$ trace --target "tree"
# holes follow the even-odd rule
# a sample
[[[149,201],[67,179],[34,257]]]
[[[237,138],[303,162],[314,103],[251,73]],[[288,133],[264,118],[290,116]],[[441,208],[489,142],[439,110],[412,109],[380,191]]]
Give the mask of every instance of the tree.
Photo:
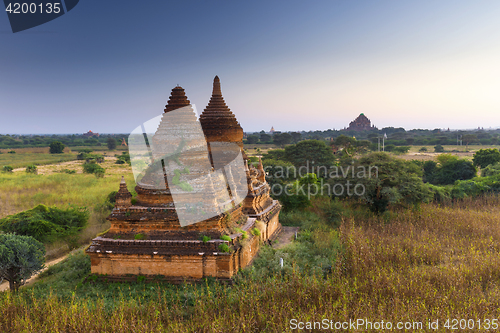
[[[434,149],[435,152],[438,153],[444,152],[444,149],[442,145],[439,144],[435,146]]]
[[[345,164],[337,168],[342,170],[335,174],[331,173],[328,182],[330,195],[342,197],[354,197],[366,203],[370,210],[376,213],[383,213],[392,204],[404,204],[415,205],[432,200],[433,195],[427,186],[422,181],[422,171],[420,167],[414,163],[390,156],[391,155],[379,152],[367,155],[362,157],[353,164],[347,160]]]
[[[251,144],[255,144],[258,143],[259,139],[260,138],[256,135],[249,135],[247,138],[247,143]]]
[[[13,234],[0,234],[0,278],[9,281],[10,291],[16,291],[29,278],[35,273],[43,269],[45,261],[45,248],[42,243],[29,236],[24,236]]]
[[[59,154],[63,153],[65,146],[62,142],[58,141],[53,141],[50,145],[50,151],[49,149],[50,154]]]
[[[2,171],[6,173],[12,173],[13,171],[13,167],[9,165],[5,165],[4,167],[3,165]]]
[[[472,162],[464,159],[460,159],[456,156],[449,154],[442,154],[438,156],[438,161],[439,163],[430,177],[432,183],[436,185],[449,185],[454,183],[458,180],[467,180],[472,178],[476,176],[476,169]]]
[[[293,143],[297,143],[301,140],[302,136],[303,135],[299,132],[293,132],[289,134],[292,136],[292,141]]]
[[[498,149],[492,148],[490,149],[481,149],[474,154],[473,159],[473,163],[476,167],[478,166],[482,168],[484,168],[495,163],[500,162],[500,152]]]
[[[261,133],[260,136],[260,141],[263,143],[268,143],[272,142],[272,136],[268,134],[264,133]]]
[[[262,159],[263,161],[267,159],[270,160],[277,160],[286,161],[286,154],[284,149],[275,149],[271,150],[268,150],[267,153],[262,156]]]
[[[466,143],[466,151],[468,148],[469,143],[470,143],[474,142],[478,140],[476,135],[472,134],[465,134],[462,136],[462,140]]]
[[[278,133],[280,134],[275,134],[273,137],[273,142],[278,145],[282,147],[287,144],[291,143],[292,139],[292,136],[288,133]]]
[[[306,173],[315,173],[320,176],[320,171],[326,172],[329,167],[334,164],[335,157],[331,149],[324,141],[314,140],[305,140],[293,145],[287,146],[285,149],[285,159],[293,164],[298,170],[298,171],[302,177]]]
[[[115,139],[111,137],[110,136],[107,140],[107,146],[109,150],[113,150],[116,149],[117,144]]]

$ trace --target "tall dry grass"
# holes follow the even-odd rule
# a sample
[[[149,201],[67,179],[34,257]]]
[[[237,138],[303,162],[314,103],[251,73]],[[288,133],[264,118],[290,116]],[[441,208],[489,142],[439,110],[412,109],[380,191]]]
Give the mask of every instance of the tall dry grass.
[[[432,332],[445,332],[444,324],[447,319],[474,319],[476,328],[467,331],[478,331],[478,320],[498,318],[500,314],[500,202],[498,198],[485,198],[444,207],[427,204],[416,210],[398,211],[389,221],[373,216],[366,219],[352,218],[342,222],[339,232],[343,251],[331,274],[324,277],[303,275],[298,268],[283,274],[256,277],[251,275],[241,275],[233,287],[211,282],[198,286],[183,285],[176,287],[148,284],[139,285],[142,291],[136,299],[123,296],[133,288],[129,285],[101,285],[99,290],[113,289],[112,295],[89,291],[90,286],[77,286],[72,298],[61,301],[56,291],[44,298],[28,292],[21,295],[0,294],[0,331],[13,332],[35,331],[42,332],[290,332],[290,319],[306,322],[324,320],[345,321],[363,318],[373,321],[390,321],[395,324],[400,321],[423,322],[425,332],[428,320],[439,320],[439,329]],[[80,288],[88,290],[82,295]],[[370,331],[362,328],[358,332]]]

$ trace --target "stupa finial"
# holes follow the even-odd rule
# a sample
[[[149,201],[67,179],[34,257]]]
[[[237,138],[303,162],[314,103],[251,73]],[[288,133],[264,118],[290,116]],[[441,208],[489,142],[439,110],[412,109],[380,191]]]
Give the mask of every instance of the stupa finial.
[[[222,96],[221,90],[220,81],[219,77],[216,75],[213,82],[213,90],[212,95],[215,96]]]

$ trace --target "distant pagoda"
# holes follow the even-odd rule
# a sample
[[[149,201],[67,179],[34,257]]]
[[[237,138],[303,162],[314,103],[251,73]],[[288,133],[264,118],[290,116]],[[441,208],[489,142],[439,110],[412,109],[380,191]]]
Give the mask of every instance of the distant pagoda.
[[[356,131],[365,131],[373,129],[375,129],[375,125],[371,125],[371,121],[363,114],[365,113],[361,113],[354,121],[350,122],[349,127],[345,130]]]

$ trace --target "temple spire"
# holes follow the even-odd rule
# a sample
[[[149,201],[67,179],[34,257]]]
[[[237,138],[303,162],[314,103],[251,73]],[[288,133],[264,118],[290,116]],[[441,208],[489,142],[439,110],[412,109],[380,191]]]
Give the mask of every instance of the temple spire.
[[[259,161],[257,169],[258,171],[258,177],[257,177],[260,182],[264,183],[265,181],[265,171],[263,167],[262,161],[260,155],[259,157]]]
[[[115,199],[116,199],[115,208],[119,209],[126,208],[131,206],[131,200],[132,196],[130,192],[128,191],[124,176],[122,176],[121,179],[119,191],[117,193]]]
[[[218,76],[215,76],[213,83],[213,89],[211,98],[207,106],[199,118],[203,130],[208,142],[233,142],[238,144],[243,149],[243,130],[235,116],[226,104],[222,95],[220,80]]]
[[[220,80],[218,76],[215,76],[213,84],[213,89],[212,96],[222,96],[220,82]]]
[[[190,101],[188,100],[184,90],[181,86],[175,86],[177,87],[173,88],[169,99],[166,106],[165,107],[164,112],[167,112],[190,105]]]

